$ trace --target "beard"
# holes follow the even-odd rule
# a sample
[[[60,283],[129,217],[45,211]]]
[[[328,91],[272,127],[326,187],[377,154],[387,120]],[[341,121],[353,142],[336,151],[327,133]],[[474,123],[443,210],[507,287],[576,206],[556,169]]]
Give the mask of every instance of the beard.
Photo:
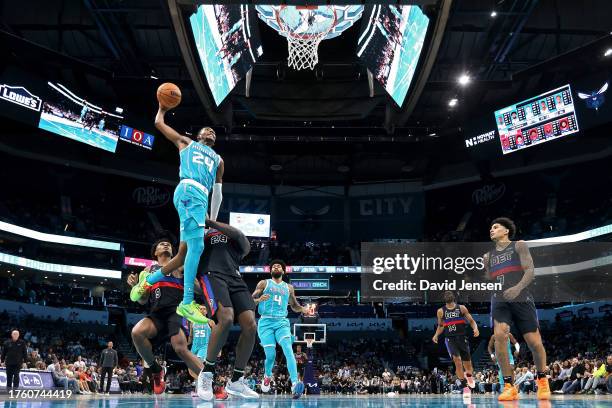
[[[273,278],[278,279],[282,278],[283,274],[282,272],[272,272],[271,275]]]

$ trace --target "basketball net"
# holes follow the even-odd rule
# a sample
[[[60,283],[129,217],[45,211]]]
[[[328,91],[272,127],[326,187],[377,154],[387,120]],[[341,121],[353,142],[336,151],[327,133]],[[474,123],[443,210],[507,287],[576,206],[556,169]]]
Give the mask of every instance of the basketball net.
[[[306,344],[308,349],[312,349],[313,347],[314,341],[316,340],[312,339],[308,338],[309,339],[305,339]]]
[[[312,7],[308,6],[287,6],[283,5],[276,11],[277,15],[277,21],[280,28],[286,35],[288,42],[288,66],[297,70],[308,69],[314,69],[318,61],[318,47],[321,42],[333,28],[336,24],[337,16],[334,6],[327,6],[327,10],[331,11],[332,17],[322,24],[315,22],[315,10],[317,6]],[[301,24],[293,28],[289,27],[285,20],[289,12],[289,7],[295,7],[300,16]],[[295,32],[296,28],[304,29],[299,33]]]

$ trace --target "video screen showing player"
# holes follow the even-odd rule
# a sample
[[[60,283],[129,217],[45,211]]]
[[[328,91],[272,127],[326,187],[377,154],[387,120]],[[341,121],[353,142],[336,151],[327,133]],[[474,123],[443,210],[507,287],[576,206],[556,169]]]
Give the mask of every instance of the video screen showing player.
[[[201,5],[190,18],[190,22],[195,43],[206,78],[216,104],[220,104],[263,53],[257,23],[257,15],[252,6],[234,4],[230,5]]]
[[[61,84],[49,82],[49,94],[43,105],[38,128],[111,152],[115,152],[119,136],[119,132],[123,116],[107,111],[98,104],[84,98],[80,97]],[[121,110],[115,107],[114,111]]]
[[[375,5],[371,10],[364,12],[364,21],[358,44],[357,54],[378,81],[386,90],[399,106],[403,104],[416,70],[429,23],[429,19],[418,6],[407,5],[397,6]]]

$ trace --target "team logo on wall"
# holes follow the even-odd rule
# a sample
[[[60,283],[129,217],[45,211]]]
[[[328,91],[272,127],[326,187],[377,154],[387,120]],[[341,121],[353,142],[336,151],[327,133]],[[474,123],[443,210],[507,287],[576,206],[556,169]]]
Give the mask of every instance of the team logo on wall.
[[[19,86],[15,86],[15,87],[4,84],[0,85],[0,98],[1,98],[7,101],[24,107],[38,112],[41,110],[42,102],[41,98],[38,97],[29,92],[26,88]]]
[[[579,98],[585,101],[587,108],[597,110],[602,106],[605,101],[605,95],[604,95],[608,88],[608,83],[607,81],[600,89],[596,91],[592,91],[588,93],[577,92]]]

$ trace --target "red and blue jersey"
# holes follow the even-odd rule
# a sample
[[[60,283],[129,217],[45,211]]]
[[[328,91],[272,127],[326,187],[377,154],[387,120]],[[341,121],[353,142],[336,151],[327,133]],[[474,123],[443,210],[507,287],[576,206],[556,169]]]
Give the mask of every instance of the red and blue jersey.
[[[466,322],[461,311],[460,307],[457,303],[453,309],[447,308],[445,304],[442,308],[443,312],[443,322],[444,332],[445,336],[461,336],[465,335],[465,328]]]
[[[171,276],[165,276],[158,282],[157,282],[151,286],[149,300],[152,312],[168,308],[176,308],[183,298],[183,291],[184,287],[183,280],[170,275]],[[161,267],[157,265],[150,269],[152,273]]]
[[[489,252],[489,258],[488,262],[489,274],[491,278],[502,284],[503,290],[507,289],[516,285],[523,277],[524,273],[524,269],[521,263],[519,255],[516,249],[516,242],[511,242],[507,247],[501,250],[495,249]]]

